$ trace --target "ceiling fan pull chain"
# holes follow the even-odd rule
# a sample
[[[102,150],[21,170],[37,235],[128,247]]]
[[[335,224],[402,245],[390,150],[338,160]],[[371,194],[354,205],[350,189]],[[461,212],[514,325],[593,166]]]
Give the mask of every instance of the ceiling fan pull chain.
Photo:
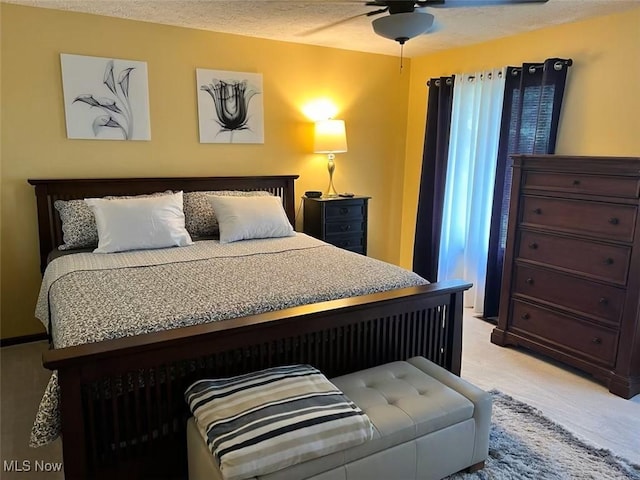
[[[400,63],[400,73],[402,73],[403,67],[403,54],[404,42],[400,44],[401,48]]]

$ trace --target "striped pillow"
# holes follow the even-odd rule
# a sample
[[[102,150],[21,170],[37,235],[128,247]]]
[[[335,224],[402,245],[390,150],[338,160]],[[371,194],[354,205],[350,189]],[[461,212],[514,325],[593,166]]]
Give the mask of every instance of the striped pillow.
[[[292,365],[272,368],[244,375],[219,380],[200,380],[187,389],[185,396],[201,433],[226,480],[239,480],[274,472],[292,465],[364,443],[372,438],[373,428],[368,417],[318,370],[308,365]]]

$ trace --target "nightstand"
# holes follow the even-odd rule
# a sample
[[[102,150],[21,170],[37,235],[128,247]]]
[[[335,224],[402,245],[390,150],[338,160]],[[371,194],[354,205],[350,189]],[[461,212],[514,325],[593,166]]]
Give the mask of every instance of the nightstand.
[[[372,197],[362,196],[352,197],[318,198],[304,198],[304,219],[303,232],[333,245],[358,253],[366,255],[367,249],[367,218],[368,200]]]

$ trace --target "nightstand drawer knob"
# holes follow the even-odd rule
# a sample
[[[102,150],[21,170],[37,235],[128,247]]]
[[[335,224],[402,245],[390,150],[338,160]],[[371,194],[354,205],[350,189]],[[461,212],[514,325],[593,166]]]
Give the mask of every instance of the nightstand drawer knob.
[[[352,226],[350,225],[342,225],[341,227],[340,225],[340,230],[344,232],[347,231],[351,230]]]
[[[533,285],[534,284],[534,280],[532,278],[528,278],[524,281],[529,285]]]
[[[521,317],[523,320],[527,320],[531,318],[529,313],[525,313],[521,315]]]
[[[581,182],[579,181],[581,180],[575,179],[573,181],[573,185],[575,186],[579,186]]]
[[[538,248],[538,244],[534,242],[532,243],[528,244],[529,248],[534,249],[534,250]]]
[[[609,223],[613,225],[618,225],[619,223],[619,219],[615,217],[613,217],[609,219]]]
[[[603,297],[602,296],[599,300],[599,304],[605,306],[607,306],[609,302],[607,298]]]
[[[614,263],[614,259],[610,258],[606,258],[604,261],[605,264],[608,265],[612,265]]]
[[[542,209],[540,208],[535,208],[534,210],[533,208],[533,213],[538,214],[542,214]]]
[[[342,207],[339,209],[339,213],[342,215],[344,215],[348,214],[349,210],[347,207]]]
[[[592,343],[596,344],[600,344],[602,343],[602,339],[598,337],[594,337],[592,341]]]

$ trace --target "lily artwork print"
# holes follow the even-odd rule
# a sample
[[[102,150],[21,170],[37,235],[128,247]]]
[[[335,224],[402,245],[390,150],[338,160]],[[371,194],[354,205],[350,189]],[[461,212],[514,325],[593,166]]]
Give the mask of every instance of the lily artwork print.
[[[150,140],[150,130],[147,67],[145,62],[65,54],[61,54],[61,61],[67,134],[68,138],[79,139],[122,140]]]
[[[196,69],[200,143],[264,143],[264,118],[262,98],[262,74],[201,69]]]

